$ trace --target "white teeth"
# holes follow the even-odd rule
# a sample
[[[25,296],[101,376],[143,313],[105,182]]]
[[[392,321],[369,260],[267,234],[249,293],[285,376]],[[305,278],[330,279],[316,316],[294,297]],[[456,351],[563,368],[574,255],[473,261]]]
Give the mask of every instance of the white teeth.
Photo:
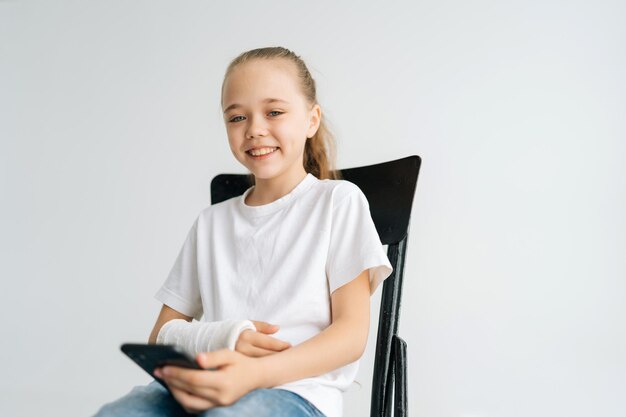
[[[267,154],[275,151],[278,148],[263,148],[259,149],[251,150],[248,152],[254,156],[259,156]]]

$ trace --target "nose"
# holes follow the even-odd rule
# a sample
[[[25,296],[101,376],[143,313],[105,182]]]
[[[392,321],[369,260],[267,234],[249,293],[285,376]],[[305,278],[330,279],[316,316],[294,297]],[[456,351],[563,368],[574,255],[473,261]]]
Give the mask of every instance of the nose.
[[[246,132],[246,138],[251,139],[258,137],[267,135],[267,127],[265,121],[259,117],[251,116]]]

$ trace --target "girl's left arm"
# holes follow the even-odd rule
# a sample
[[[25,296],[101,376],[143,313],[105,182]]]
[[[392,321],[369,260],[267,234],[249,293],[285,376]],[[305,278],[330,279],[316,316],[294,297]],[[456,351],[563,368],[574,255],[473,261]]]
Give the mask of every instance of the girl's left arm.
[[[364,270],[358,277],[338,289],[331,295],[332,315],[332,324],[315,336],[298,345],[278,353],[257,359],[263,370],[259,380],[260,387],[269,388],[297,380],[326,373],[358,360],[362,355],[366,347],[369,330],[370,308],[370,290],[368,270]]]

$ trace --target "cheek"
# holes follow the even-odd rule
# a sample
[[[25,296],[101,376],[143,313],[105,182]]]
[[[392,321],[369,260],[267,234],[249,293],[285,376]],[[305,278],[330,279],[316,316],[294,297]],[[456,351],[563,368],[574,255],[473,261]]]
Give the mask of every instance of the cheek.
[[[230,129],[226,130],[228,141],[231,147],[236,147],[240,145],[242,141],[235,129]]]
[[[302,142],[306,139],[307,131],[306,129],[302,130],[302,125],[298,123],[294,123],[287,125],[275,126],[274,133],[279,140],[283,143],[283,146],[296,149],[304,145],[300,142]]]
[[[228,140],[229,148],[230,146],[231,150],[234,150],[236,146],[235,147],[235,142],[232,140],[230,136],[229,135]]]
[[[235,141],[229,139],[229,147],[232,154],[235,158],[239,160],[242,158],[241,153],[241,146],[239,142]]]

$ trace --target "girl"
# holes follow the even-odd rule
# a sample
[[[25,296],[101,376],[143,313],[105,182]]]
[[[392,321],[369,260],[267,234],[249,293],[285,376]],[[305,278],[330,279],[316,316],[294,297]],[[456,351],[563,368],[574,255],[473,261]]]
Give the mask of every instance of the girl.
[[[331,154],[334,146],[317,101],[315,83],[302,59],[282,46],[247,51],[231,62],[223,79],[221,103],[230,147],[235,158],[250,171],[254,183],[243,195],[204,208],[193,223],[171,272],[155,297],[164,304],[149,339],[151,344],[163,339],[166,328],[177,320],[187,325],[195,318],[210,326],[255,318],[254,327],[236,333],[236,345],[197,354],[196,359],[203,371],[166,366],[156,372],[165,381],[172,394],[156,382],[136,387],[124,397],[103,407],[96,416],[186,416],[196,413],[206,417],[227,416],[276,416],[342,417],[342,393],[354,380],[369,331],[370,297],[381,282],[393,272],[375,228],[365,196],[357,186],[334,176]]]

